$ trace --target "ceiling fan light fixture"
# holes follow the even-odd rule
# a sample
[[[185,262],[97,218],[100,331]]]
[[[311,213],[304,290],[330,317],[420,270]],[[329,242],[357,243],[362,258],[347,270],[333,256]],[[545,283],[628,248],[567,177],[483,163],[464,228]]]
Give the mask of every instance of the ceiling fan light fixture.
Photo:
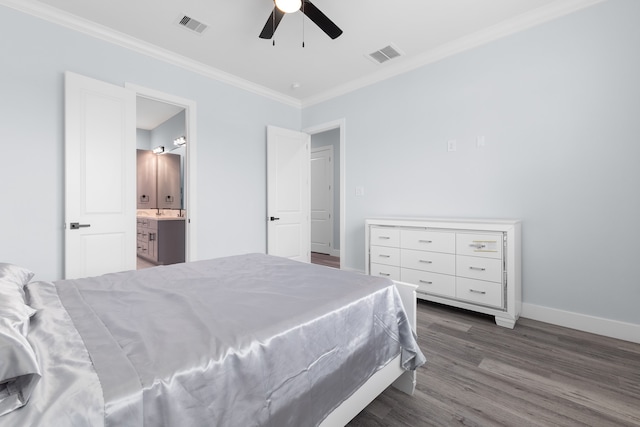
[[[275,4],[278,9],[285,13],[292,13],[300,10],[302,4],[302,0],[275,0]]]

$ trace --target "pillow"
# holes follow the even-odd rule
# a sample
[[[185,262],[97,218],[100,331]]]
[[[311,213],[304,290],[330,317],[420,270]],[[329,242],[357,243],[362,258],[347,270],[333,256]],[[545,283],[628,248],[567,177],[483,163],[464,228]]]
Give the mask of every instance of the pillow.
[[[8,281],[15,284],[19,286],[23,286],[27,284],[34,275],[32,272],[22,267],[17,266],[12,264],[4,263],[0,263],[0,281]]]
[[[0,416],[8,413],[25,405],[28,401],[34,388],[40,379],[41,374],[34,351],[24,336],[9,323],[6,319],[0,318]]]
[[[24,337],[27,335],[29,326],[29,319],[36,311],[27,305],[25,299],[24,286],[33,277],[33,273],[26,269],[15,265],[4,263],[0,263],[0,319],[5,319],[13,327],[20,331]]]
[[[22,295],[15,289],[8,289],[0,280],[0,319],[6,321],[10,326],[19,331],[25,338],[28,334],[30,317],[34,315],[36,311],[25,303],[23,293]]]

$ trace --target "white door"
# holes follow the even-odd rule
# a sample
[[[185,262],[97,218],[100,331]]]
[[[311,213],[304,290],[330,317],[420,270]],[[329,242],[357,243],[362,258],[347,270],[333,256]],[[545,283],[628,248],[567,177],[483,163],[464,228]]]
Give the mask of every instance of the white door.
[[[332,254],[333,224],[333,147],[331,146],[312,148],[310,165],[311,183],[311,251],[330,255]]]
[[[267,250],[269,254],[306,262],[310,262],[310,237],[309,222],[310,218],[309,157],[310,135],[291,130],[268,126],[267,133]]]
[[[132,269],[136,268],[136,215],[135,192],[136,172],[135,139],[136,95],[133,91],[68,72],[65,75],[65,278],[76,278]]]

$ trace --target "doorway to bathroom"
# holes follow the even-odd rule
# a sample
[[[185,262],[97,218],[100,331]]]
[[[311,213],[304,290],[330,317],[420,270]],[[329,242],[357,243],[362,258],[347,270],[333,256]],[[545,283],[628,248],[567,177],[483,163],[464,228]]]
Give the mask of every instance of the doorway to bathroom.
[[[193,260],[195,256],[194,208],[195,204],[195,195],[192,189],[195,182],[195,102],[153,90],[132,85],[126,85],[136,91],[136,156],[137,160],[136,199],[137,204],[136,219],[137,238],[136,243],[137,265],[138,269],[161,265],[173,264]]]

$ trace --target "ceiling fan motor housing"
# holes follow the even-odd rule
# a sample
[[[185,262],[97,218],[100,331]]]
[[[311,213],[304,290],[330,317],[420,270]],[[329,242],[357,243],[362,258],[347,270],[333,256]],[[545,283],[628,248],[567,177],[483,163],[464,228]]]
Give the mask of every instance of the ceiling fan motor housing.
[[[280,3],[294,3],[298,5],[296,9],[291,11],[294,12],[300,10],[313,22],[331,38],[334,39],[341,35],[344,32],[311,2],[307,0],[275,0],[275,6],[266,23],[259,37],[265,39],[271,39],[285,14],[289,13],[281,7]]]

